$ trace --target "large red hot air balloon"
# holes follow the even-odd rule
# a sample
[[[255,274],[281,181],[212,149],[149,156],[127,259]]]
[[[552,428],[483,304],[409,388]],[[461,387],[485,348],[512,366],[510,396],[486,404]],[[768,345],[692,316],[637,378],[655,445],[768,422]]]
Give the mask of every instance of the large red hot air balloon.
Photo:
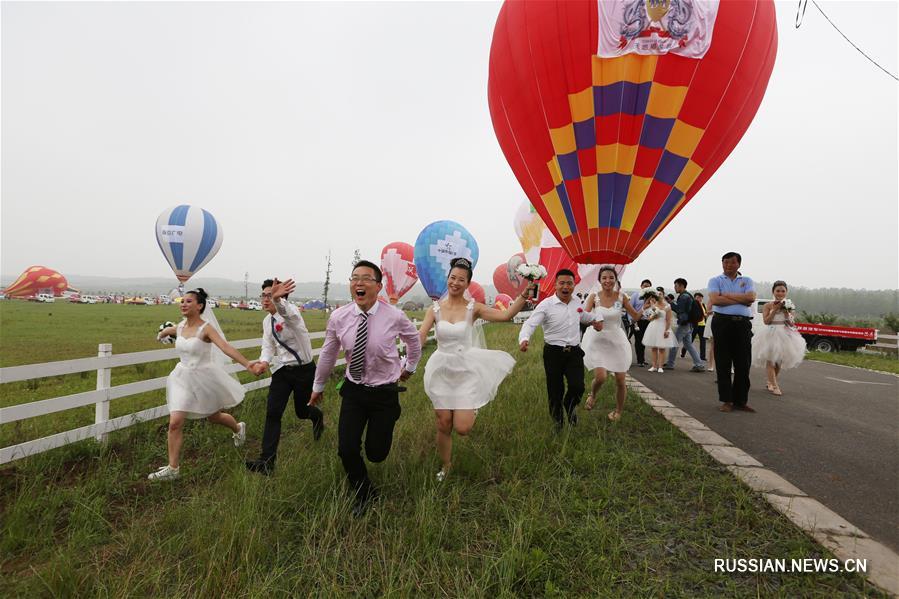
[[[493,274],[493,282],[498,292],[514,297],[524,292],[528,285],[528,281],[517,273],[517,267],[526,262],[524,253],[517,253],[510,258],[506,263],[497,266]]]
[[[501,9],[494,32],[489,65],[488,100],[497,139],[517,179],[545,224],[576,263],[631,263],[709,179],[738,143],[758,110],[774,65],[777,37],[773,0],[544,0],[507,0]]]
[[[414,248],[410,244],[399,242],[389,243],[382,251],[381,258],[381,268],[385,284],[384,288],[391,304],[396,304],[400,298],[414,286],[418,279],[414,258]]]
[[[471,281],[467,290],[467,292],[471,298],[480,303],[486,303],[486,294],[484,288],[478,283],[474,281]]]
[[[69,288],[67,280],[61,273],[43,266],[30,266],[12,283],[2,292],[9,297],[30,297],[42,293],[48,293],[59,297]]]

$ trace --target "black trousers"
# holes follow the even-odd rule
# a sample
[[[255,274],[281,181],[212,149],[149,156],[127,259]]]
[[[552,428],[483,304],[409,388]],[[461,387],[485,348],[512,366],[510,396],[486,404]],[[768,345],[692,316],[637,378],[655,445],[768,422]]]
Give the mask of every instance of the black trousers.
[[[365,453],[369,461],[377,463],[384,461],[388,456],[392,443],[394,427],[401,414],[399,395],[396,390],[381,389],[362,386],[345,379],[340,391],[342,399],[338,428],[338,453],[341,460],[351,488],[359,498],[365,498],[371,493],[372,487],[361,452],[364,437]]]
[[[698,335],[699,338],[700,346],[699,352],[701,361],[706,361],[706,340],[704,336],[705,325],[695,325],[693,329],[692,340],[695,341]],[[681,349],[681,354],[682,358],[685,354],[685,350]]]
[[[735,318],[716,313],[712,321],[712,329],[714,341],[714,353],[718,387],[719,401],[732,403],[737,406],[747,405],[750,386],[749,372],[751,363],[751,349],[752,327],[750,318]],[[734,371],[732,380],[731,367]]]
[[[543,359],[545,372],[550,415],[560,426],[563,422],[563,407],[566,414],[570,414],[580,401],[585,389],[584,376],[583,350],[578,346],[563,348],[556,345],[544,344]],[[567,392],[565,386],[567,380]]]
[[[645,347],[642,341],[647,327],[650,321],[643,319],[636,321],[634,328],[634,344],[637,361],[638,364],[642,364],[646,362],[645,357]]]
[[[280,439],[282,417],[292,393],[295,412],[298,419],[308,419],[314,422],[322,417],[321,411],[316,407],[307,406],[312,390],[315,372],[315,364],[311,362],[306,365],[295,367],[281,367],[273,375],[268,395],[265,425],[263,434],[261,460],[271,462],[275,460]]]

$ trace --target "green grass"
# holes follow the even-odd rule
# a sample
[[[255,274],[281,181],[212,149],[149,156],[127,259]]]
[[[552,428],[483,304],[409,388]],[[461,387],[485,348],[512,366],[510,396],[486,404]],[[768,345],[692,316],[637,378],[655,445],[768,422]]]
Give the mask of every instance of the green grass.
[[[836,364],[850,366],[891,373],[895,374],[899,374],[899,360],[896,356],[884,355],[875,355],[859,353],[854,351],[840,352],[833,352],[827,353],[823,352],[811,351],[806,355],[807,359]]]
[[[112,434],[105,449],[87,441],[19,461],[0,470],[0,596],[200,596],[207,597],[342,596],[524,597],[763,596],[803,597],[880,596],[859,575],[807,574],[732,575],[713,572],[715,557],[829,558],[828,554],[632,394],[621,422],[612,424],[604,416],[613,404],[611,384],[603,388],[596,411],[582,414],[580,427],[555,436],[548,417],[540,352],[515,353],[518,363],[494,402],[481,411],[471,437],[456,440],[454,471],[444,484],[436,483],[433,412],[423,390],[421,372],[410,380],[389,459],[369,469],[383,496],[366,517],[353,521],[343,489],[344,475],[336,453],[336,420],[340,402],[331,385],[324,406],[328,428],[319,444],[311,440],[311,426],[285,413],[278,471],[271,479],[246,473],[242,460],[257,454],[264,416],[264,392],[253,392],[234,413],[248,422],[250,441],[241,451],[231,446],[228,432],[201,421],[188,423],[180,482],[151,485],[144,476],[165,461],[165,422],[146,423]],[[488,345],[514,352],[518,328],[512,324],[487,327]]]

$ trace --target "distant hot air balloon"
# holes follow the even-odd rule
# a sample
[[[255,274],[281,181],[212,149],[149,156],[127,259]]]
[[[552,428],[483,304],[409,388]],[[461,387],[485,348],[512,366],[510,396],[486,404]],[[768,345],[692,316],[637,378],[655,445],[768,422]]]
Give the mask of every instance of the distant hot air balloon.
[[[474,281],[471,281],[467,290],[466,291],[469,296],[477,302],[482,303],[486,303],[486,294],[484,288],[478,283]]]
[[[515,296],[523,292],[527,287],[528,281],[516,273],[516,268],[526,260],[523,253],[514,254],[507,263],[497,266],[493,274],[493,282],[498,292],[510,295]],[[539,255],[535,259],[535,264],[539,258]]]
[[[477,242],[463,226],[453,221],[443,220],[429,224],[420,232],[414,247],[414,259],[418,276],[425,290],[432,299],[438,299],[447,291],[446,282],[450,268],[450,261],[456,257],[464,257],[472,262],[473,267],[476,265],[479,253]]]
[[[527,263],[536,263],[539,259],[539,253],[543,232],[546,227],[537,211],[533,208],[528,200],[524,200],[517,209],[513,223],[516,234],[518,237],[522,247],[523,255]]]
[[[211,213],[199,207],[187,205],[180,205],[165,210],[158,218],[156,224],[156,236],[160,249],[180,282],[184,283],[214,257],[222,244],[223,230]]]
[[[504,293],[499,293],[495,298],[494,303],[494,307],[498,309],[504,310],[508,308],[513,302],[513,298],[508,295]]]
[[[736,146],[758,110],[774,65],[778,41],[773,0],[677,0],[655,1],[633,0],[507,0],[502,6],[494,32],[489,61],[488,102],[497,139],[521,187],[551,233],[577,263],[631,263],[709,179]]]
[[[400,298],[414,286],[418,279],[414,259],[414,249],[410,244],[399,242],[393,242],[384,247],[381,254],[381,268],[385,284],[384,288],[391,304],[396,304]]]
[[[43,266],[29,266],[12,284],[2,291],[7,297],[16,298],[30,297],[42,293],[48,293],[58,297],[69,288],[67,280],[61,273]]]

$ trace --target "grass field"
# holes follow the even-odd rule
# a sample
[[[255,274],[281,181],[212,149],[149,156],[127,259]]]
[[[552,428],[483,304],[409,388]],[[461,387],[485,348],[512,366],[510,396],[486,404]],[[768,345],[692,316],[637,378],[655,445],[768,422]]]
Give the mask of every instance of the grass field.
[[[874,355],[848,351],[846,352],[833,352],[829,353],[819,352],[810,352],[806,355],[807,359],[880,371],[899,374],[899,360],[897,357],[888,355]]]
[[[250,442],[238,451],[225,430],[192,421],[186,431],[181,481],[151,485],[144,476],[165,462],[165,422],[145,423],[113,434],[105,449],[88,441],[28,458],[0,469],[0,596],[208,597],[347,596],[517,597],[770,596],[795,597],[880,596],[861,576],[844,574],[725,574],[713,572],[713,559],[741,557],[801,558],[830,556],[632,394],[623,421],[612,424],[605,417],[613,402],[608,384],[594,413],[582,412],[580,426],[555,436],[547,412],[540,352],[515,353],[517,326],[493,324],[487,328],[488,345],[514,352],[518,363],[494,402],[481,411],[472,436],[456,441],[455,468],[445,483],[436,483],[432,409],[423,391],[421,373],[410,379],[390,458],[369,470],[384,496],[362,520],[352,520],[336,449],[336,421],[339,399],[329,386],[324,406],[328,427],[320,443],[312,442],[310,425],[285,414],[278,470],[271,479],[246,473],[242,460],[256,455],[264,417],[264,391],[251,393],[234,414],[248,423]],[[129,339],[141,339],[172,314],[131,312],[142,307],[108,306],[122,311],[98,315],[93,325],[119,336],[93,334],[88,346],[107,340],[129,352],[158,346],[128,347]],[[34,344],[38,329],[25,322],[43,315],[16,311],[19,344]],[[3,305],[3,365],[32,349],[12,344],[5,335],[9,314]],[[245,336],[220,317],[231,338],[258,336],[258,313],[245,321]],[[54,316],[73,315],[52,334],[62,343],[61,330],[77,333],[81,313],[56,311]],[[159,390],[153,404],[165,401]]]

